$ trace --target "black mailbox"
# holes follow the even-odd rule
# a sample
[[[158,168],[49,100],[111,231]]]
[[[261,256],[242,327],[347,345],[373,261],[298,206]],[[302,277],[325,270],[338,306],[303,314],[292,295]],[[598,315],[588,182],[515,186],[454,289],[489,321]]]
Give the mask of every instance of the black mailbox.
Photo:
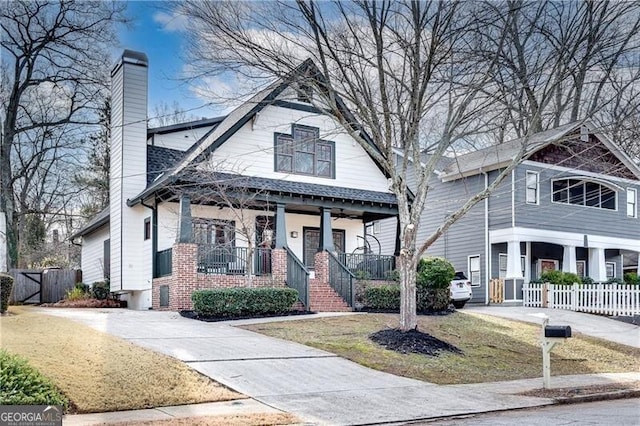
[[[545,337],[558,338],[568,338],[572,336],[571,327],[569,326],[547,325],[545,328]]]

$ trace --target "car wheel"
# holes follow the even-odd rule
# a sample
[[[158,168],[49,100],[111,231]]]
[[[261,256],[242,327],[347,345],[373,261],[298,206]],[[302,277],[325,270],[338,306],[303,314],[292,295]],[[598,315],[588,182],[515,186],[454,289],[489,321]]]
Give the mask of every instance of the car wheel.
[[[461,301],[463,302],[458,301],[454,301],[453,304],[456,309],[461,309],[465,306],[466,302],[467,301]]]

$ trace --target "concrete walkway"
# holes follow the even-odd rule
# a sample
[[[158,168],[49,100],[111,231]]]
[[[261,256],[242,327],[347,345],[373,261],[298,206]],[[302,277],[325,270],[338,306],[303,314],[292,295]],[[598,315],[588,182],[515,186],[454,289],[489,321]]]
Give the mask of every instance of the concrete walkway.
[[[120,310],[46,309],[44,313],[67,317],[142,346],[177,358],[209,377],[276,409],[292,413],[304,421],[315,424],[348,425],[407,421],[529,407],[551,404],[553,400],[512,395],[504,392],[504,384],[441,386],[396,376],[366,368],[327,352],[236,328],[227,323],[207,323],[185,319],[175,313]],[[604,376],[575,376],[574,382],[582,385],[618,380],[616,375]],[[541,388],[541,378],[519,383],[518,388]],[[564,387],[568,381],[554,376],[554,386]],[[640,374],[619,376],[623,380],[640,380]]]
[[[534,315],[542,313],[550,317],[550,325],[570,325],[573,331],[577,331],[583,334],[638,348],[640,348],[640,327],[603,316],[565,310],[544,308],[515,307],[493,305],[489,306],[465,306],[464,311],[480,313],[533,323],[541,324],[541,319]]]

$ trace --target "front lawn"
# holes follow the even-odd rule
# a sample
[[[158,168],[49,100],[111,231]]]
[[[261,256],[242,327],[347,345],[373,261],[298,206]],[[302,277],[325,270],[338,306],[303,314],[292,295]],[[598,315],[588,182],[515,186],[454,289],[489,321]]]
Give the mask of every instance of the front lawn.
[[[443,352],[437,357],[414,354],[404,354],[385,349],[371,341],[367,336],[382,329],[397,327],[398,314],[369,314],[250,325],[243,328],[276,337],[294,341],[328,351],[368,367],[394,374],[440,384],[478,383],[541,377],[542,373],[542,357],[539,342],[540,326],[477,314],[457,312],[446,316],[419,316],[419,330],[430,334],[461,349],[463,354]],[[609,342],[576,333],[575,337],[555,347],[552,353],[552,375],[562,375],[638,371],[639,349]]]
[[[9,307],[10,316],[0,317],[0,347],[10,353],[19,355],[57,386],[71,402],[72,411],[81,413],[137,409],[171,405],[232,400],[245,397],[197,373],[177,360],[142,348],[67,319],[37,313],[27,307]]]

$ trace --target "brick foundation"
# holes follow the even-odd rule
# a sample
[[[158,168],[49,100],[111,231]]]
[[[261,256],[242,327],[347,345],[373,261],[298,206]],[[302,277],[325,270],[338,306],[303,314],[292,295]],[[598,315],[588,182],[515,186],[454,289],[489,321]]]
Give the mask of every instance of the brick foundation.
[[[154,279],[152,285],[152,309],[175,311],[194,309],[191,302],[191,295],[194,290],[216,288],[246,287],[248,283],[245,275],[204,274],[197,272],[197,244],[190,244],[180,243],[173,246],[172,255],[172,275]],[[284,287],[286,275],[286,251],[281,249],[273,249],[272,254],[272,274],[268,276],[253,276],[251,282],[251,287]],[[169,307],[160,307],[160,289],[161,285],[169,285]]]

